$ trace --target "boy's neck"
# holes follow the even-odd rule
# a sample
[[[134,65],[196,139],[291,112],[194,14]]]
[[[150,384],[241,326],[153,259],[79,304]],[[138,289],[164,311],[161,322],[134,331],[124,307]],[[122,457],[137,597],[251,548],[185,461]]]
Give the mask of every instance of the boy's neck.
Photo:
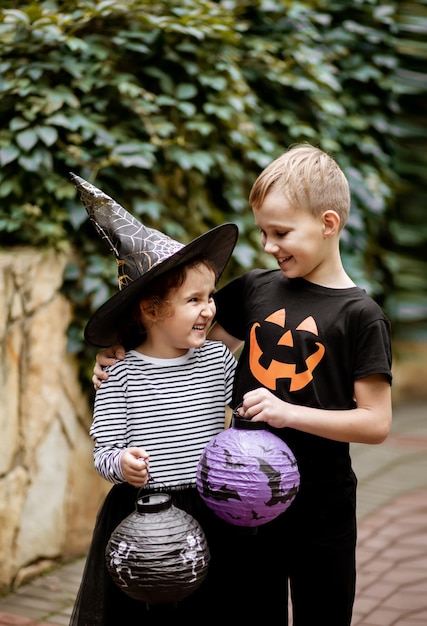
[[[316,285],[332,289],[342,289],[351,288],[357,285],[347,276],[346,278],[342,277],[342,279],[335,279],[331,281],[326,280],[324,281],[317,281],[308,279],[304,279],[306,281]]]
[[[348,275],[340,262],[329,268],[324,268],[320,271],[314,272],[312,274],[302,277],[308,282],[332,289],[344,289],[356,286],[353,280]]]

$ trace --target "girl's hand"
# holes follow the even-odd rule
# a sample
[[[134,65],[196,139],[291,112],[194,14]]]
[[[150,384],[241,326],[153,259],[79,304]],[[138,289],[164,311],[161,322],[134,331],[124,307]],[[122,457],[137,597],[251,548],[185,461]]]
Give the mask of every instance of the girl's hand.
[[[146,485],[150,477],[149,472],[149,456],[143,448],[135,447],[131,447],[124,450],[120,458],[121,468],[126,481],[130,484],[136,487],[142,487]]]

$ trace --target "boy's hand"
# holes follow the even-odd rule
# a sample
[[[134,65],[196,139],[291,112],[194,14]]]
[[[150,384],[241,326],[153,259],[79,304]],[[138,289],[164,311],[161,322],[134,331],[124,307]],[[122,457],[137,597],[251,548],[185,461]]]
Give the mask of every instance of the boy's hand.
[[[291,406],[278,398],[268,390],[264,388],[259,388],[246,393],[243,397],[242,407],[238,409],[239,414],[245,418],[255,422],[260,421],[266,422],[271,426],[277,428],[282,428],[287,426],[287,415]]]
[[[123,360],[125,357],[125,350],[123,346],[119,345],[115,345],[98,352],[96,356],[96,360],[93,371],[94,373],[92,378],[92,382],[95,390],[99,389],[103,380],[108,380],[108,374],[103,368],[114,364],[119,360]]]
[[[146,485],[149,479],[149,456],[143,448],[135,447],[131,447],[124,450],[120,458],[121,468],[126,481],[130,484],[136,487],[142,487]]]

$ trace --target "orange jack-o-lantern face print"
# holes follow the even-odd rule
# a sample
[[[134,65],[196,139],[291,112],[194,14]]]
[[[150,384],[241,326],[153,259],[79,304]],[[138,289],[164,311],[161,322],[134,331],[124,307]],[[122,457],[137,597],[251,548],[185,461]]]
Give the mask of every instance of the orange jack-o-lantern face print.
[[[310,333],[314,338],[318,337],[318,330],[315,321],[311,316],[304,319],[294,330],[290,329],[285,330],[286,313],[285,309],[281,309],[266,318],[263,322],[272,323],[279,328],[277,347],[288,347],[291,351],[284,351],[283,355],[288,355],[283,362],[276,359],[270,359],[268,365],[264,366],[262,363],[265,358],[268,347],[264,350],[260,347],[257,337],[257,329],[261,328],[261,323],[254,323],[251,329],[250,336],[249,359],[250,370],[255,378],[265,387],[272,390],[276,390],[278,381],[282,379],[290,379],[290,391],[298,391],[305,387],[313,378],[313,371],[324,356],[325,348],[321,342],[313,340],[313,351],[304,358],[302,367],[295,362],[295,354],[294,347],[298,339],[298,333],[304,331]],[[289,359],[290,355],[293,360]]]

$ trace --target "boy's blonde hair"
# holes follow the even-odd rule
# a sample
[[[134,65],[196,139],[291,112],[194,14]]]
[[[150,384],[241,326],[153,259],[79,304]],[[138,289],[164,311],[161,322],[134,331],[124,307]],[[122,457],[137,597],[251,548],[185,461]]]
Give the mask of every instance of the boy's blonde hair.
[[[250,191],[249,202],[255,210],[260,208],[268,194],[273,191],[281,193],[294,205],[295,210],[308,210],[315,218],[327,210],[333,209],[340,217],[340,230],[344,227],[348,219],[350,210],[350,192],[348,182],[343,172],[332,157],[320,149],[308,144],[300,144],[291,147],[283,154],[267,166],[258,177]]]

